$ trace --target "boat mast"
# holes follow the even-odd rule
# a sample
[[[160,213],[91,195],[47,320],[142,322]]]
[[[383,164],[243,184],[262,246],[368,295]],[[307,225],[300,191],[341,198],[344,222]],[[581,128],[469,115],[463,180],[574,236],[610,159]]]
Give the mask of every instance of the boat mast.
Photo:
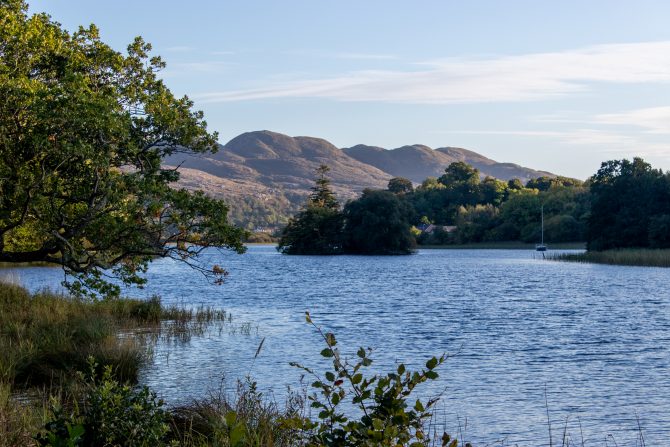
[[[544,241],[543,236],[544,232],[543,215],[543,205],[541,205],[541,245],[544,245]]]

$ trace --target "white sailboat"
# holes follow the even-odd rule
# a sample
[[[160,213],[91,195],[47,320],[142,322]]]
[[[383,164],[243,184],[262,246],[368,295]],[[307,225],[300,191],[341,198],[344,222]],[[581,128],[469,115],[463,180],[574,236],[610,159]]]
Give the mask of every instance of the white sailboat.
[[[547,247],[544,243],[544,229],[543,208],[543,204],[541,207],[541,242],[540,244],[536,244],[536,251],[543,252],[547,251]]]

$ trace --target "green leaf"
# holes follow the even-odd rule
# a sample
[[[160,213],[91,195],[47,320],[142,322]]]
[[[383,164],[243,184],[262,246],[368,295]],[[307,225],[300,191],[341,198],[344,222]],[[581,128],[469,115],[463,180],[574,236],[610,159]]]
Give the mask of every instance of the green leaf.
[[[433,371],[429,371],[425,373],[425,376],[429,379],[433,380],[438,378],[439,376],[437,372]]]
[[[434,357],[432,358],[426,362],[426,367],[430,370],[434,369],[438,364],[438,362],[437,358]]]
[[[320,353],[323,357],[329,358],[334,356],[332,349],[328,348],[324,348]]]

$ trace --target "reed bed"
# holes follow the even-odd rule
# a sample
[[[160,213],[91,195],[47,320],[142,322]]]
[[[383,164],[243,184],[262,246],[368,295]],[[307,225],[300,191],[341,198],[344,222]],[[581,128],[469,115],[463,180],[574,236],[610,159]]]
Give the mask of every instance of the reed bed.
[[[572,253],[550,254],[546,258],[561,261],[605,264],[616,265],[658,267],[670,267],[670,249],[650,249],[639,248],[635,249],[621,249],[601,251],[589,251],[581,253]]]

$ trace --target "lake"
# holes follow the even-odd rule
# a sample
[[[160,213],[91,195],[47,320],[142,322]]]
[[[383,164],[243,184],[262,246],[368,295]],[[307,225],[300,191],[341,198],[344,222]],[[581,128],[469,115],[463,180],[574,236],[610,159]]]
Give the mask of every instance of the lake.
[[[316,324],[336,334],[343,352],[353,356],[358,346],[373,347],[374,371],[386,371],[399,361],[418,368],[431,356],[447,352],[451,356],[439,371],[440,379],[419,391],[425,396],[444,392],[439,418],[450,433],[462,432],[466,439],[481,445],[504,439],[508,445],[548,445],[547,407],[551,419],[555,445],[560,444],[567,417],[567,431],[574,442],[601,446],[611,434],[619,445],[636,445],[639,419],[647,445],[670,445],[670,291],[668,287],[669,269],[578,264],[549,261],[531,250],[421,250],[413,256],[387,257],[294,257],[279,255],[272,246],[250,246],[246,254],[207,252],[208,262],[220,264],[231,272],[223,286],[208,285],[200,274],[168,259],[152,264],[148,290],[127,292],[134,296],[160,295],[164,303],[191,306],[207,305],[228,310],[234,317],[226,329],[191,339],[189,343],[163,343],[155,347],[152,364],[142,373],[142,380],[172,402],[184,401],[224,386],[233,387],[236,379],[250,374],[262,389],[281,400],[288,386],[300,388],[301,372],[288,364],[293,361],[318,368],[325,365],[318,354],[324,346],[315,331],[305,323],[304,312],[309,310]],[[4,270],[32,289],[56,285],[62,278],[61,270],[44,268]],[[253,357],[262,339],[266,339],[257,360]]]

